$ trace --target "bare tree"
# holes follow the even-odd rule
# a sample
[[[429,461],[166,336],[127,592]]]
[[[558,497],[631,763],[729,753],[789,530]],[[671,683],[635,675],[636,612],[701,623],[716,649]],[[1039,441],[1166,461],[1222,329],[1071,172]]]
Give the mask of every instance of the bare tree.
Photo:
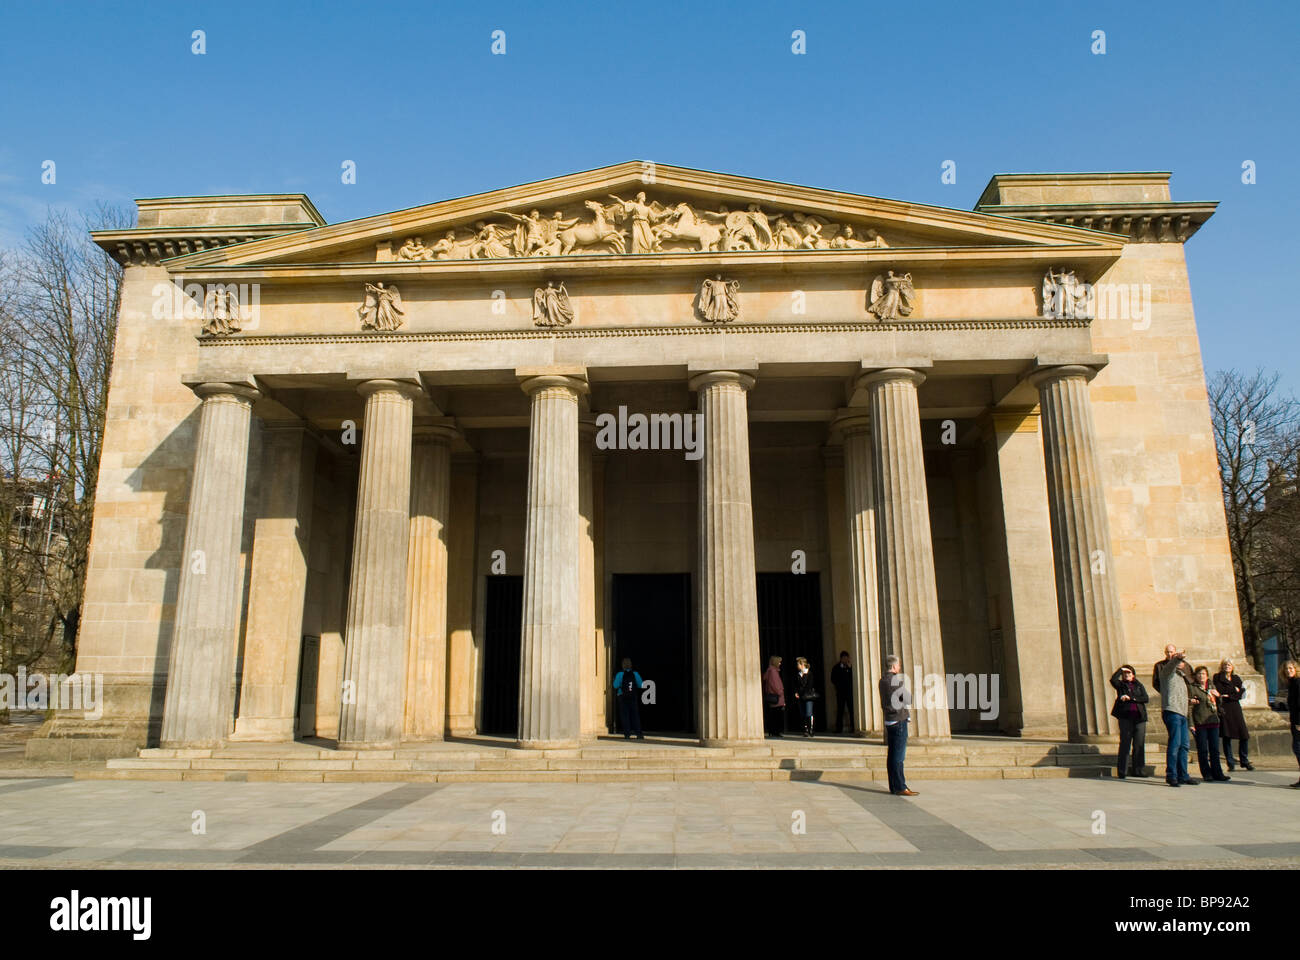
[[[5,572],[0,575],[0,673],[33,663],[48,652],[58,635],[61,665],[68,668],[74,662],[121,290],[121,268],[88,240],[89,229],[132,226],[131,213],[102,205],[79,219],[55,211],[29,232],[21,248],[5,255],[0,273],[0,391],[0,462],[5,474],[7,528],[0,528]]]
[[[1300,446],[1300,406],[1292,397],[1280,395],[1278,375],[1257,370],[1249,376],[1235,371],[1219,371],[1209,381],[1209,395],[1230,544],[1235,573],[1247,653],[1257,665],[1262,661],[1262,624],[1300,612],[1294,605],[1300,585],[1300,566],[1296,566],[1295,533],[1296,496],[1279,482],[1295,467]],[[1280,605],[1289,600],[1287,611]]]

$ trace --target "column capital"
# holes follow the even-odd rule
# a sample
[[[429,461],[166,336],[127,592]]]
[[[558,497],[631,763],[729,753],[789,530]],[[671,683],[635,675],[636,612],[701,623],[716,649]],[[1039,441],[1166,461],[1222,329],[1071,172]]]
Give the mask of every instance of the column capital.
[[[418,420],[412,425],[413,443],[449,443],[460,437],[461,433],[452,418],[441,418],[434,421],[424,421]]]
[[[1032,370],[1025,379],[1034,387],[1041,387],[1045,384],[1056,380],[1078,378],[1089,382],[1096,376],[1098,371],[1093,367],[1081,364],[1060,364],[1062,365],[1046,366]]]
[[[691,376],[688,384],[690,391],[697,391],[703,387],[716,383],[737,383],[746,391],[752,389],[757,381],[754,375],[738,370],[720,369],[697,373]]]
[[[865,407],[851,407],[838,410],[830,425],[832,439],[839,440],[845,437],[871,431],[872,423],[870,409]]]
[[[196,395],[203,400],[215,397],[226,396],[251,404],[261,398],[262,394],[251,382],[206,381],[189,384]]]
[[[357,391],[364,397],[368,398],[376,393],[387,392],[395,392],[408,399],[415,400],[424,396],[424,391],[418,381],[403,379],[376,378],[362,380],[357,385]]]
[[[878,383],[903,381],[910,382],[915,386],[919,386],[926,381],[926,374],[912,367],[901,366],[884,368],[864,372],[858,376],[855,385],[855,389],[862,389]]]

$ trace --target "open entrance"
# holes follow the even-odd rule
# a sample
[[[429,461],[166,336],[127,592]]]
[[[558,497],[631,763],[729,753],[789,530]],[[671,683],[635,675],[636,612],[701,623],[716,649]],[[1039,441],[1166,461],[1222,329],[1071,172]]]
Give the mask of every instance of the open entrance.
[[[654,683],[654,703],[641,703],[640,712],[643,729],[647,732],[691,736],[696,734],[690,606],[690,575],[678,574],[613,574],[613,603],[615,646],[610,664],[611,675],[606,682],[611,685],[624,657],[629,657],[643,680]],[[611,720],[617,721],[617,707]]]
[[[480,732],[487,735],[516,736],[518,732],[519,691],[522,623],[523,576],[502,574],[486,577],[483,661],[483,693]]]
[[[782,656],[781,676],[785,686],[787,731],[802,730],[802,719],[793,696],[794,680],[797,674],[795,661],[800,655],[808,660],[815,687],[822,697],[814,702],[815,730],[826,731],[828,677],[823,660],[820,586],[817,573],[758,573],[757,591],[761,660],[754,668],[758,670],[765,669],[770,656]]]

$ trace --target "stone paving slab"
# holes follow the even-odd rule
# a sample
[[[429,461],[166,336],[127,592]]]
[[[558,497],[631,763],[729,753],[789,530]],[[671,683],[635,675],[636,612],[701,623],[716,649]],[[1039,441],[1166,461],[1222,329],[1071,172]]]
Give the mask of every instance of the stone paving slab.
[[[872,781],[509,783],[406,783],[115,782],[45,778],[0,782],[0,862],[32,866],[167,864],[175,867],[267,865],[564,868],[806,868],[1075,866],[1159,868],[1211,864],[1300,866],[1300,820],[1289,774],[1259,772],[1198,791],[1172,791],[1155,781],[1090,779],[942,781],[925,785],[916,798],[896,798]],[[204,832],[191,829],[201,812]]]

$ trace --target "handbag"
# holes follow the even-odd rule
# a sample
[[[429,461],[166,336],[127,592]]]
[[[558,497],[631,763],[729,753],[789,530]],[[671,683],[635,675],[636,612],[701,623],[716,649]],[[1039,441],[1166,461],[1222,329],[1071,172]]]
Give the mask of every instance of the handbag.
[[[765,693],[763,696],[765,706],[770,707],[774,707],[778,705],[780,697],[774,693]]]

